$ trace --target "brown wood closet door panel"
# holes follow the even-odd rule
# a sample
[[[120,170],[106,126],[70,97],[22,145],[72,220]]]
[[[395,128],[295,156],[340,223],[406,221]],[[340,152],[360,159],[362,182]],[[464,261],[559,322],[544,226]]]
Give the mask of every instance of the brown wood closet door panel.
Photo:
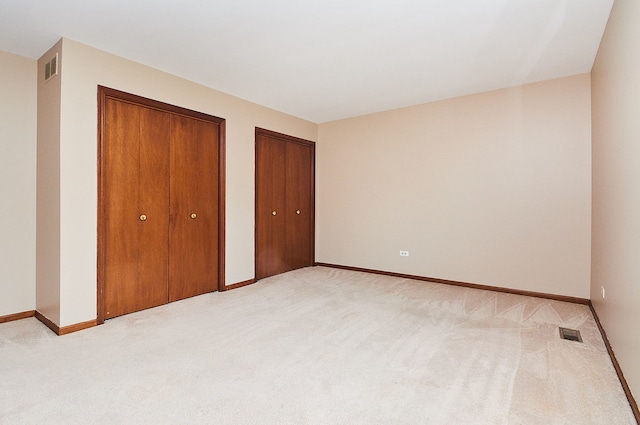
[[[313,261],[313,236],[313,155],[311,146],[288,142],[286,146],[286,164],[285,168],[286,188],[286,215],[285,220],[286,226],[285,231],[286,237],[285,248],[286,270],[292,270],[312,265]]]
[[[182,116],[177,115],[172,117],[171,134],[170,232],[169,239],[170,252],[169,259],[169,300],[173,301],[217,290],[218,272],[218,163],[219,125]]]
[[[255,243],[256,279],[259,279],[281,273],[286,271],[285,246],[286,242],[284,230],[286,214],[285,207],[285,175],[283,170],[286,159],[286,142],[260,134],[256,137],[256,239]]]
[[[150,306],[164,305],[168,301],[169,269],[168,259],[169,253],[168,239],[169,231],[169,146],[170,114],[142,107],[140,118],[140,185],[139,212],[147,217],[145,221],[139,221],[141,230],[140,237],[139,275],[140,285],[149,300]]]
[[[106,126],[104,145],[105,165],[104,173],[105,185],[104,205],[105,229],[104,247],[105,251],[105,317],[109,318],[163,304],[167,302],[167,281],[166,240],[168,216],[166,209],[169,194],[157,188],[168,175],[168,138],[163,135],[163,127],[168,129],[168,118],[160,113],[124,102],[108,99],[104,102]],[[143,213],[148,218],[144,222],[140,218]]]

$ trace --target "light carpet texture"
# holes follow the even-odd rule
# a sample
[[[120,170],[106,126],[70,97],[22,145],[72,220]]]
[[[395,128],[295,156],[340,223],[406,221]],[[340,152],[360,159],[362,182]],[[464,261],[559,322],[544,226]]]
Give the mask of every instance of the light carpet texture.
[[[109,320],[102,326],[59,337],[32,318],[0,325],[0,424],[537,424],[636,424],[588,306],[321,267],[311,267],[266,279],[249,286],[227,292],[209,294]],[[560,340],[558,326],[581,330],[584,343]]]

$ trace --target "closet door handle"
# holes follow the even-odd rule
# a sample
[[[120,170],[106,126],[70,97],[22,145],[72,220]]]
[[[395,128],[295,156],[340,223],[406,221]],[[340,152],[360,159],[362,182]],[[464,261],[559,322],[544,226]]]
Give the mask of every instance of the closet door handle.
[[[275,216],[276,216],[277,212],[276,211],[272,211],[272,215]]]
[[[147,216],[145,214],[141,214],[143,215],[140,215],[139,219],[141,220],[139,221],[145,221],[147,220]]]
[[[192,213],[190,216],[191,219],[196,219],[197,216],[196,213]]]
[[[296,210],[296,214],[299,215],[301,214],[301,211],[300,210]]]

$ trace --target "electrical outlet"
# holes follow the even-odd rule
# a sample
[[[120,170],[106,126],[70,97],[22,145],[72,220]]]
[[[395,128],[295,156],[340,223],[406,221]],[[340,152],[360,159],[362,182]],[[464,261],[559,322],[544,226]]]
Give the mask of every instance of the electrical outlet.
[[[605,290],[604,286],[601,286],[601,293],[603,300],[605,297]]]
[[[400,256],[407,257],[409,256],[409,252],[407,251],[400,251]]]

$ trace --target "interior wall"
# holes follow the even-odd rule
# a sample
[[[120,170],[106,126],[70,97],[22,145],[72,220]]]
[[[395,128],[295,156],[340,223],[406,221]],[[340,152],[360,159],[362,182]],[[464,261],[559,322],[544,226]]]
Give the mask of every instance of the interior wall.
[[[317,153],[316,260],[322,262],[561,295],[588,298],[590,277],[591,173],[590,128],[590,78],[586,74],[322,124],[319,128]],[[399,250],[409,251],[409,257],[399,257]]]
[[[61,90],[61,55],[62,43],[58,42],[38,60],[37,87],[38,92],[37,107],[38,112],[37,127],[37,177],[36,200],[36,309],[56,324],[60,324],[60,180],[60,124]],[[44,64],[52,59],[58,53],[58,75],[45,82]]]
[[[35,310],[35,287],[36,217],[35,213],[36,161],[36,134],[37,104],[36,76],[37,64],[35,60],[9,53],[0,51],[0,126],[2,133],[0,140],[0,191],[2,198],[0,205],[0,257],[0,316]]]
[[[101,85],[209,114],[226,119],[226,285],[253,279],[254,272],[254,132],[256,126],[314,141],[317,139],[317,124],[278,112],[76,42],[65,38],[62,42],[63,69],[62,74],[60,136],[60,298],[61,311],[59,327],[96,319],[97,139],[97,86]]]
[[[616,0],[592,71],[593,159],[593,222],[591,299],[608,336],[610,342],[636,400],[640,395],[640,331],[636,325],[640,318],[640,270],[638,259],[640,248],[640,161],[640,122],[638,118],[640,105],[640,2],[633,0]],[[606,299],[602,297],[601,290],[604,286]]]

